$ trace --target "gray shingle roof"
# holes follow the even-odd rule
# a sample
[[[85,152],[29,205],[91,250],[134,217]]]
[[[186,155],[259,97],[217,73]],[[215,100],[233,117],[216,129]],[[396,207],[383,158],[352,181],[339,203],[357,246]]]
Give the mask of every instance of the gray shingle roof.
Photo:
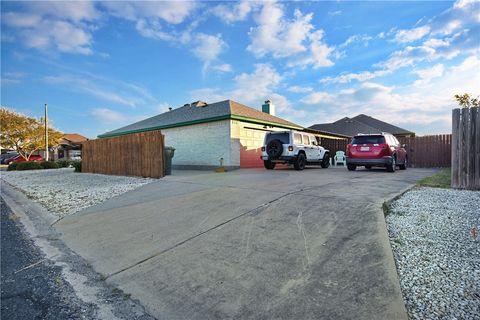
[[[361,114],[353,118],[346,117],[332,123],[316,124],[309,127],[313,129],[331,132],[344,135],[353,136],[359,133],[363,133],[367,134],[372,133],[388,132],[395,135],[414,135],[414,132],[409,131],[374,118]]]
[[[358,121],[375,128],[379,129],[383,132],[388,132],[395,135],[414,135],[414,132],[409,131],[405,129],[399,127],[363,114],[361,114],[357,116],[353,118],[353,119]]]
[[[189,125],[199,123],[238,117],[242,117],[257,121],[261,123],[272,123],[287,127],[303,128],[301,126],[283,119],[260,111],[249,107],[231,100],[226,100],[199,107],[188,105],[160,114],[106,133],[99,136],[102,137],[120,135],[130,133],[171,127]]]

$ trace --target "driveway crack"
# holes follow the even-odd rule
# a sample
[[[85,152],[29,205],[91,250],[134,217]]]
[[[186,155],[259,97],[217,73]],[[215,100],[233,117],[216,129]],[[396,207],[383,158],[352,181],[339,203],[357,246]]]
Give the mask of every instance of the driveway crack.
[[[264,210],[272,204],[286,197],[308,190],[319,187],[320,186],[314,186],[305,188],[289,192],[258,206],[257,207],[242,213],[225,221],[214,226],[202,232],[185,239],[171,246],[153,254],[131,265],[121,269],[117,271],[106,276],[106,279],[112,277],[135,267],[147,261],[159,256],[172,250],[190,241],[202,236],[207,233],[208,233],[225,225],[249,214],[256,215],[260,214]],[[325,184],[324,186],[329,184]]]

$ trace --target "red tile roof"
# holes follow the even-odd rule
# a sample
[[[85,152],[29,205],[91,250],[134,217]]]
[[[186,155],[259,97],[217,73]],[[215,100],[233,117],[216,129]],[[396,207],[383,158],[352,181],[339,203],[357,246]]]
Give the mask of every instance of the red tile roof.
[[[74,133],[72,134],[64,134],[64,139],[75,143],[80,143],[89,140],[88,138],[79,134]]]

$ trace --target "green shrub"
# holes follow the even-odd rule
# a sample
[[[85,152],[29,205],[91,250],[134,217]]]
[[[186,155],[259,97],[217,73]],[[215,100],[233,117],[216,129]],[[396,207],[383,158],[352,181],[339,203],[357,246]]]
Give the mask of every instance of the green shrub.
[[[58,169],[59,167],[57,163],[53,161],[43,161],[39,163],[41,165],[43,169]]]
[[[75,160],[76,161],[71,161],[71,165],[76,169],[73,171],[77,172],[81,172],[81,161]]]
[[[38,162],[32,161],[27,161],[23,162],[18,162],[17,167],[16,165],[16,170],[30,170],[43,169],[42,165]]]
[[[12,171],[17,169],[18,162],[11,162],[8,166],[7,171]]]
[[[57,163],[58,167],[63,168],[69,167],[70,166],[70,162],[71,161],[67,160],[61,159],[63,160],[58,160]]]

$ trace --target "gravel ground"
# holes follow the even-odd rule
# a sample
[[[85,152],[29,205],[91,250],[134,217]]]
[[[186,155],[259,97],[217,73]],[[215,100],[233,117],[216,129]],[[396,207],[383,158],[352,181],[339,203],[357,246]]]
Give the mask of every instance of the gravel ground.
[[[418,188],[410,191],[392,203],[391,210],[386,219],[388,230],[403,293],[410,318],[415,319],[480,319],[480,192],[432,188]],[[475,239],[471,229],[475,227],[477,231]]]
[[[83,209],[102,202],[108,199],[139,187],[156,180],[144,178],[131,177],[84,173],[75,173],[73,168],[63,168],[61,169],[18,171],[1,171],[1,178],[5,181],[24,192],[28,197],[42,205],[54,214],[60,217],[74,213]]]

